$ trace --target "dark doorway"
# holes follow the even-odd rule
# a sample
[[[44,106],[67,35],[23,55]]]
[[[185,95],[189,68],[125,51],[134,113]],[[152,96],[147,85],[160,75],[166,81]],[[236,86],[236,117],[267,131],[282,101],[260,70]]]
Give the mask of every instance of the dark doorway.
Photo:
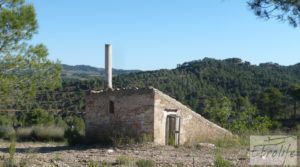
[[[109,101],[109,113],[114,114],[115,110],[114,112],[114,102],[113,101]]]
[[[180,136],[180,117],[175,115],[169,115],[168,117],[167,115],[166,126],[166,144],[169,145],[179,145],[180,141],[179,142]]]

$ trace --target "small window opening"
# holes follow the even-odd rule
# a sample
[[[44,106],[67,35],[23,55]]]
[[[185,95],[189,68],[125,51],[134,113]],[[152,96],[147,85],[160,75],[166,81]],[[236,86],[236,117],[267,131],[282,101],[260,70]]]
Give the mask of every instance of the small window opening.
[[[109,113],[114,114],[114,102],[113,101],[109,101]]]

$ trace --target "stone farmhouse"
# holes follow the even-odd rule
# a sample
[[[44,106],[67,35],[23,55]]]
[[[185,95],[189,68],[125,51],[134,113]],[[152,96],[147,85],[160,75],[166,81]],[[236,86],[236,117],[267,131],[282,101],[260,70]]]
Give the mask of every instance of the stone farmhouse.
[[[137,138],[147,135],[151,137],[154,143],[162,145],[174,144],[177,145],[198,141],[209,141],[233,135],[230,132],[209,121],[200,115],[190,109],[173,98],[152,87],[140,89],[136,88],[132,89],[113,89],[112,84],[112,46],[108,43],[105,47],[107,85],[107,89],[103,91],[92,91],[86,95],[86,110],[85,114],[86,128],[86,135],[91,139],[96,141],[105,138],[112,137],[117,134]]]

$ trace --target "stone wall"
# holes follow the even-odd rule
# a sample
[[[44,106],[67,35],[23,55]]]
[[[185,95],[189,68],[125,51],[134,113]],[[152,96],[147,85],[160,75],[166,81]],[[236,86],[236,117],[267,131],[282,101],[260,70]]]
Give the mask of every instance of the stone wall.
[[[231,132],[228,131],[209,121],[179,102],[158,90],[154,88],[155,94],[155,104],[154,115],[155,119],[154,124],[154,139],[155,143],[161,144],[165,144],[166,124],[166,119],[168,115],[173,114],[180,116],[180,144],[191,143],[203,141],[209,141],[213,140],[227,136],[232,136]]]
[[[127,135],[133,137],[139,137],[144,133],[153,135],[154,113],[154,93],[152,89],[129,89],[123,90],[107,91],[96,93],[91,93],[86,96],[86,112],[85,116],[86,126],[86,133],[89,138],[95,140],[100,140],[107,137],[112,137],[108,135],[114,135],[118,134]],[[114,108],[113,114],[109,110],[110,105],[110,101],[113,102]]]
[[[100,140],[107,137],[113,137],[110,135],[121,134],[138,138],[145,134],[151,134],[154,138],[154,142],[162,145],[166,144],[166,120],[168,115],[176,115],[180,117],[180,144],[190,143],[204,141],[209,141],[232,135],[229,131],[220,127],[204,118],[184,105],[167,95],[154,88],[147,89],[136,89],[108,91],[92,93],[86,96],[86,112],[85,116],[87,137],[93,140]],[[110,103],[113,102],[113,113],[110,112]]]

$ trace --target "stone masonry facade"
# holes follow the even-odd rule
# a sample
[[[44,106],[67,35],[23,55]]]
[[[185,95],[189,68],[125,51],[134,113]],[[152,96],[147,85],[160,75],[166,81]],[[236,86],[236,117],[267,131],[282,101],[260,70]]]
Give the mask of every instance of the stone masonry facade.
[[[86,114],[85,118],[86,124],[86,132],[88,137],[94,140],[100,140],[107,137],[106,135],[119,134],[125,135],[127,136],[138,137],[143,134],[148,133],[153,134],[154,112],[154,92],[150,89],[141,89],[139,90],[132,89],[128,90],[110,91],[106,91],[99,93],[92,93],[86,96]],[[113,109],[110,109],[109,105],[113,105]]]
[[[180,118],[180,129],[179,136],[180,144],[184,144],[192,142],[211,140],[233,135],[228,131],[220,127],[204,118],[184,105],[177,101],[173,98],[154,88],[147,88],[143,89],[131,89],[111,90],[99,92],[92,92],[86,96],[86,112],[85,116],[87,137],[93,140],[100,140],[113,134],[121,134],[132,137],[137,138],[145,134],[153,136],[154,143],[165,145],[166,144],[166,123],[168,115],[175,115]]]
[[[154,89],[155,95],[155,110],[154,133],[154,142],[160,144],[165,144],[166,118],[168,114],[173,114],[172,112],[170,113],[169,111],[176,111],[175,114],[181,118],[180,129],[180,144],[199,142],[200,141],[204,142],[205,141],[210,141],[214,140],[228,136],[232,136],[231,132],[230,132],[223,128],[211,122],[189,108],[182,104],[176,100],[156,89]]]

